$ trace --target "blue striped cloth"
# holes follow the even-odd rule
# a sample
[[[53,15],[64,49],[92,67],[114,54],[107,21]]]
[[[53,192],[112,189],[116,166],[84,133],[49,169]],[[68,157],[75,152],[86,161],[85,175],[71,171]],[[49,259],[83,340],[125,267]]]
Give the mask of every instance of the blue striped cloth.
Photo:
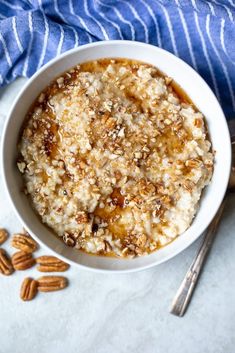
[[[152,44],[163,48],[173,53],[183,59],[200,73],[212,88],[222,105],[226,115],[229,119],[235,116],[235,0],[0,0],[0,85],[4,85],[12,81],[19,76],[29,77],[44,64],[54,57],[67,50],[83,44],[100,40],[119,39],[135,40]]]

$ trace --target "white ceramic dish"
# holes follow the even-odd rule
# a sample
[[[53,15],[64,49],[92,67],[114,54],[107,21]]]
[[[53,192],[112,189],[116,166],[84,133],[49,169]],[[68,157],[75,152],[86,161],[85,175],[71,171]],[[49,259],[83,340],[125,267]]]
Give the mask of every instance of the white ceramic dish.
[[[104,271],[123,272],[134,271],[148,268],[168,260],[183,250],[199,237],[206,228],[213,218],[221,203],[225,193],[230,172],[231,160],[231,147],[229,134],[225,118],[217,99],[203,79],[189,66],[181,60],[168,52],[153,46],[137,42],[123,41],[109,41],[89,44],[67,52],[51,61],[37,72],[28,82],[16,99],[8,116],[3,135],[2,148],[2,157],[3,175],[6,187],[14,208],[22,223],[40,244],[52,250],[57,255],[67,262],[93,270]],[[155,66],[172,78],[185,90],[199,109],[205,115],[209,129],[210,136],[216,153],[214,174],[210,186],[206,188],[201,201],[199,211],[190,228],[169,245],[148,256],[127,260],[92,256],[68,247],[43,225],[32,209],[27,198],[21,191],[22,182],[20,174],[16,167],[17,150],[16,145],[18,139],[20,127],[29,108],[42,89],[46,87],[50,82],[62,73],[79,63],[106,57],[120,57],[140,60]]]

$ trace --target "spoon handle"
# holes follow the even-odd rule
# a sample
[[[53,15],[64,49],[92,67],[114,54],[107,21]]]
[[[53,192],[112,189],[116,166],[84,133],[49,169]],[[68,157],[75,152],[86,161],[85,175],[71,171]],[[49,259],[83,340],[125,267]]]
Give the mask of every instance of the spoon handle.
[[[172,305],[170,311],[173,314],[177,316],[183,316],[186,311],[200,274],[214,239],[215,239],[216,232],[222,216],[224,209],[226,199],[224,199],[218,211],[213,220],[207,229],[206,234],[203,240],[199,250],[191,265],[176,294],[173,300]]]

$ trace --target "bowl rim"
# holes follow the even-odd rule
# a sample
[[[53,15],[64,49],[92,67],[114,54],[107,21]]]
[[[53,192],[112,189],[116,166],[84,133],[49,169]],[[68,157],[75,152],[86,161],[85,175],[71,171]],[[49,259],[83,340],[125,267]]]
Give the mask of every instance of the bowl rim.
[[[172,251],[167,255],[164,258],[156,260],[149,264],[139,266],[135,268],[128,269],[128,268],[115,270],[111,268],[103,269],[93,267],[76,262],[59,253],[51,247],[43,242],[38,235],[34,233],[26,223],[20,212],[16,207],[12,198],[8,184],[4,161],[5,150],[6,146],[5,142],[7,129],[11,119],[12,113],[17,103],[21,98],[21,97],[31,84],[34,81],[46,70],[57,62],[72,54],[91,47],[95,48],[101,46],[118,45],[122,46],[127,44],[133,46],[139,46],[144,48],[149,47],[156,49],[156,52],[162,52],[171,58],[175,58],[190,70],[196,74],[214,97],[217,103],[217,107],[220,112],[221,117],[223,119],[226,136],[226,142],[230,141],[230,136],[226,118],[216,96],[205,80],[187,63],[166,50],[153,45],[137,41],[121,40],[111,40],[109,41],[100,41],[83,45],[69,50],[51,60],[43,66],[35,73],[27,81],[15,98],[7,115],[4,125],[1,142],[1,170],[3,177],[3,183],[4,187],[7,191],[7,194],[14,211],[21,223],[30,234],[42,247],[47,249],[66,262],[79,268],[100,273],[130,273],[145,270],[153,267],[167,261],[182,252],[201,236],[211,222],[218,210],[222,202],[227,189],[227,186],[229,179],[231,167],[231,157],[232,159],[231,148],[229,150],[228,148],[230,164],[224,176],[224,183],[220,190],[220,198],[217,204],[218,206],[210,215],[209,219],[203,223],[203,227],[199,228],[196,236],[192,237],[180,247]],[[132,260],[122,259],[124,261],[130,261]],[[88,254],[87,254],[87,256],[93,256]],[[190,229],[191,225],[187,228]]]

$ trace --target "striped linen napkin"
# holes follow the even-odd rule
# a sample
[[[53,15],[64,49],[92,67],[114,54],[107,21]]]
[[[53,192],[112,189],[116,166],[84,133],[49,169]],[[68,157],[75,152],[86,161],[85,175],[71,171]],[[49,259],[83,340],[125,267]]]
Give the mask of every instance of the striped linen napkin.
[[[228,118],[235,117],[235,0],[0,0],[0,85],[2,86],[12,81],[19,76],[29,77],[49,60],[67,50],[83,44],[100,40],[118,39],[129,40],[135,40],[152,44],[163,48],[173,53],[184,60],[201,74],[211,87],[219,100]]]

